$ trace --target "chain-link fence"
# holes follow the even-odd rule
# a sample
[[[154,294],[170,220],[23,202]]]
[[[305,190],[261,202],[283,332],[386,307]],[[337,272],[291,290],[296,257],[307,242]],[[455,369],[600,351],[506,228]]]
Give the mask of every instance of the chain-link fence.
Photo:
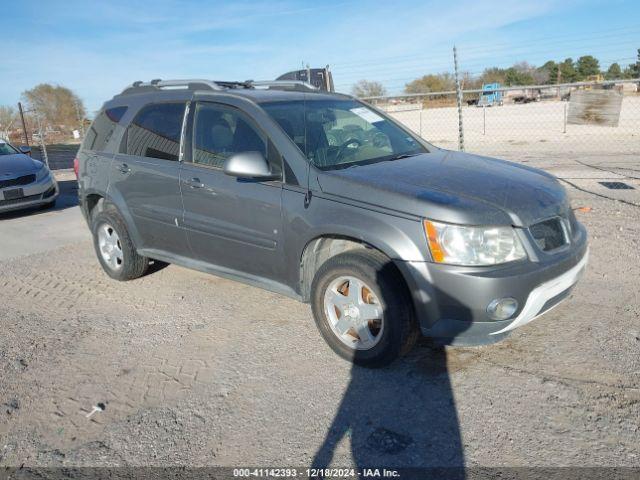
[[[32,107],[24,108],[20,105],[18,110],[22,109],[22,114],[12,123],[10,128],[5,131],[0,132],[0,139],[5,139],[17,146],[29,146],[31,150],[31,156],[46,163],[52,170],[73,168],[73,160],[83,138],[84,130],[84,123],[80,120],[80,128],[74,131],[69,128],[55,128],[48,124],[42,114]]]
[[[569,152],[576,153],[640,154],[640,94],[638,90],[638,80],[622,80],[596,83],[591,82],[546,86],[514,87],[463,91],[462,127],[465,151],[496,155],[524,151],[560,154]],[[448,149],[459,149],[459,122],[455,91],[369,98],[366,100],[383,110],[435,145]]]

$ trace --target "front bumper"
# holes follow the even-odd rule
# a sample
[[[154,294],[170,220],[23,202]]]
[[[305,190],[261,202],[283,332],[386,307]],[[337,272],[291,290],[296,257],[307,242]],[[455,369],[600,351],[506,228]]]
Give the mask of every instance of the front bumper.
[[[586,232],[582,225],[573,240],[571,247],[557,254],[544,256],[536,261],[528,261],[488,268],[476,267],[461,267],[423,262],[398,262],[411,291],[418,321],[423,335],[437,339],[443,343],[458,345],[476,345],[494,343],[508,335],[510,331],[528,323],[557,305],[568,296],[584,270],[588,259]],[[486,311],[486,307],[493,299],[511,297],[518,301],[519,307],[512,318],[502,321],[491,320]]]
[[[588,262],[589,251],[587,250],[579,263],[563,274],[540,285],[533,290],[529,295],[526,302],[519,315],[505,327],[497,331],[491,333],[491,335],[498,335],[512,330],[526,324],[555,307],[563,300],[567,297],[570,291],[580,278]]]
[[[30,184],[18,187],[11,187],[0,189],[0,213],[40,206],[48,204],[56,200],[59,194],[59,187],[52,173],[39,181],[34,182]],[[5,199],[5,192],[16,188],[21,188],[23,191],[23,195],[21,198],[9,199]]]

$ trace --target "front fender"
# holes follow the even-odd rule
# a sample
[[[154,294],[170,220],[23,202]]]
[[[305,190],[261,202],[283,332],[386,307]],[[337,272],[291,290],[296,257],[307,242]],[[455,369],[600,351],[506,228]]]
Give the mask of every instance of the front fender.
[[[283,197],[285,228],[285,248],[288,264],[287,269],[290,286],[299,292],[300,280],[300,261],[306,246],[313,240],[323,236],[342,237],[367,244],[379,250],[395,262],[419,262],[429,260],[430,257],[420,217],[394,215],[318,194],[313,196],[311,201],[305,208],[303,191],[291,190],[283,190]]]

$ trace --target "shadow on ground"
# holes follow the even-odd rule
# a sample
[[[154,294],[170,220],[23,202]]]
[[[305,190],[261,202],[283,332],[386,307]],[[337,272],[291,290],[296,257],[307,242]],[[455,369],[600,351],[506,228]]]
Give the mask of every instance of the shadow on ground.
[[[382,370],[371,370],[356,366],[352,367],[351,379],[332,423],[321,446],[316,453],[312,466],[316,468],[325,468],[329,466],[336,453],[350,444],[351,456],[356,467],[360,468],[383,467],[414,467],[447,468],[447,478],[464,478],[464,452],[456,409],[448,372],[446,351],[444,347],[428,344],[419,346],[407,357]],[[337,466],[343,467],[342,462],[336,461]]]
[[[368,369],[356,365],[360,359],[365,359],[368,351],[353,350],[354,365],[351,370],[351,378],[332,422],[321,445],[314,456],[312,467],[323,469],[333,464],[344,468],[346,459],[351,458],[353,464],[360,469],[376,467],[431,468],[446,468],[446,478],[464,478],[464,454],[455,402],[450,380],[446,347],[423,339],[409,355],[382,369]],[[381,343],[396,334],[388,319],[400,318],[404,313],[388,295],[401,295],[400,290],[387,293],[387,300],[382,294],[384,328]],[[391,262],[378,271],[378,286],[383,285],[397,273]],[[467,328],[465,322],[456,322],[451,328],[452,339],[458,336]],[[457,300],[461,313],[470,316],[470,309],[462,302]],[[407,294],[405,302],[411,302]]]

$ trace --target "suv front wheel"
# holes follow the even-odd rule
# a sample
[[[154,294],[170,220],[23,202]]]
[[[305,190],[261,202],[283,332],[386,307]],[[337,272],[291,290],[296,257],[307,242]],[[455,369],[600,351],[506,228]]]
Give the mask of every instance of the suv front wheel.
[[[369,367],[385,366],[412,348],[418,336],[418,331],[414,321],[410,298],[402,277],[393,263],[380,252],[365,249],[346,252],[331,258],[322,265],[315,276],[312,286],[311,299],[315,322],[323,337],[334,351],[342,357],[356,364]]]
[[[117,211],[109,209],[96,213],[92,220],[92,227],[94,246],[99,262],[107,274],[112,278],[123,281],[138,278],[145,274],[149,265],[149,259],[138,254],[132,242],[123,220]]]

